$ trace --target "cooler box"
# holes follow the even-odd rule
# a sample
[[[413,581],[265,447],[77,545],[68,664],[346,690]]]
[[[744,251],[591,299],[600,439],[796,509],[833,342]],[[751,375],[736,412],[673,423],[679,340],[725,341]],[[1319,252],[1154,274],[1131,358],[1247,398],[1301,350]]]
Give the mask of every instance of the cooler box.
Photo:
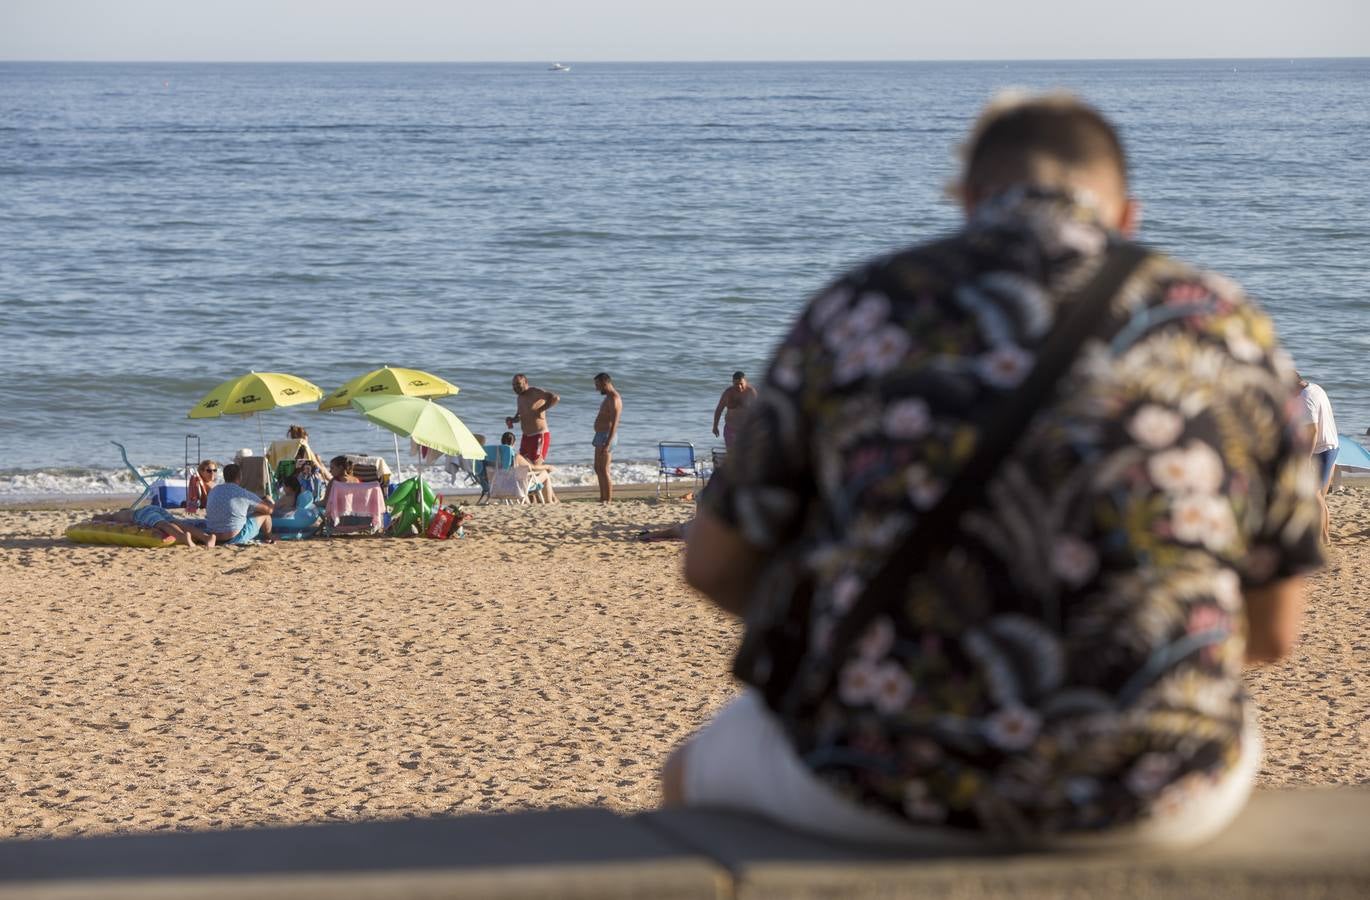
[[[187,491],[187,480],[182,478],[160,478],[152,483],[151,503],[165,509],[182,508],[186,505]]]

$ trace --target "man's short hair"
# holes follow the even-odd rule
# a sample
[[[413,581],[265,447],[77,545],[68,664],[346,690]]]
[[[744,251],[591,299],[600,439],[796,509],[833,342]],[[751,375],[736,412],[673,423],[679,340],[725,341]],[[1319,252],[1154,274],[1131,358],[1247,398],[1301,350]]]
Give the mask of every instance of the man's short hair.
[[[598,383],[612,383],[611,376],[605,372],[599,372],[594,377],[594,381]]]
[[[528,380],[526,374],[522,373],[517,373],[513,376],[513,380],[521,380],[526,381]]]
[[[962,193],[977,198],[1015,183],[1043,181],[1043,172],[1080,171],[1103,164],[1113,167],[1125,192],[1127,185],[1127,163],[1125,151],[1115,127],[1097,110],[1069,93],[1053,93],[1034,96],[1003,94],[988,105],[975,124],[963,150]]]
[[[734,372],[732,376],[732,380],[734,383],[738,382],[742,380],[746,377],[744,372],[740,370]]]
[[[231,463],[224,466],[222,470],[223,479],[227,483],[237,483],[239,480],[241,469],[237,463]]]
[[[501,437],[501,445],[513,445],[515,438],[515,434],[511,431],[505,431]]]

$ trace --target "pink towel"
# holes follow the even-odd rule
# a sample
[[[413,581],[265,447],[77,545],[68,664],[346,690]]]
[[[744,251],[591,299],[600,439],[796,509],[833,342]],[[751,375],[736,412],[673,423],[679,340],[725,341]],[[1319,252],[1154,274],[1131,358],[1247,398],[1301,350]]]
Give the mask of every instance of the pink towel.
[[[384,503],[384,495],[380,485],[373,483],[347,483],[335,481],[331,486],[327,503],[327,516],[336,523],[342,516],[367,516],[371,518],[375,528],[380,529],[383,523]]]

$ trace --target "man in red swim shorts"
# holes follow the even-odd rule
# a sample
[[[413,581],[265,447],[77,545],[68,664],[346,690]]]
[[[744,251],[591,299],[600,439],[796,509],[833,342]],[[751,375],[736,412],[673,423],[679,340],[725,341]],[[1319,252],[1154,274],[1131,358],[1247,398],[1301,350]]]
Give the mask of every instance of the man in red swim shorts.
[[[516,418],[520,424],[522,435],[519,452],[533,464],[545,462],[550,449],[550,432],[546,418],[546,412],[559,402],[559,394],[529,385],[526,374],[519,373],[512,378],[512,388],[517,397],[517,411],[515,416],[506,418],[506,427],[512,428]]]

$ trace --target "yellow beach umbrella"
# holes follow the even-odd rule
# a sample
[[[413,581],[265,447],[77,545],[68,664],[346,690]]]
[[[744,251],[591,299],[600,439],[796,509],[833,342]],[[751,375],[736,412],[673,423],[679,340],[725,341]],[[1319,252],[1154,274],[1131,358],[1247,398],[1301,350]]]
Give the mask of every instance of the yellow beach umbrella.
[[[220,383],[202,398],[188,413],[188,419],[216,418],[225,415],[248,415],[277,408],[311,402],[324,395],[321,389],[305,379],[282,373],[250,373]]]
[[[225,415],[250,415],[280,407],[290,406],[317,401],[324,392],[311,382],[290,374],[249,372],[245,375],[230,379],[218,385],[202,398],[188,413],[188,418],[197,419],[216,418]],[[259,419],[259,436],[264,443],[261,423]]]
[[[456,385],[425,371],[406,368],[384,366],[354,378],[332,392],[319,404],[318,409],[325,411],[348,408],[351,400],[360,397],[386,396],[433,397],[449,396],[458,393],[459,389]]]

